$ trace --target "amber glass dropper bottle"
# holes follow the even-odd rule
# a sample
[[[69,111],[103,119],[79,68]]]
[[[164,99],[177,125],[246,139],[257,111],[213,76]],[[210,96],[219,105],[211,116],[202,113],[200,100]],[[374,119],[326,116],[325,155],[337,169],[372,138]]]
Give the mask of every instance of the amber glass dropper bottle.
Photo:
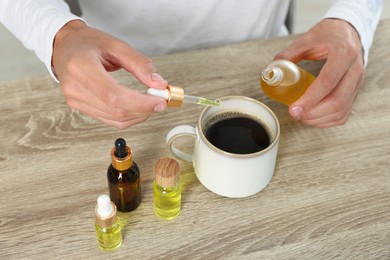
[[[153,186],[154,196],[154,211],[157,216],[168,220],[172,219],[176,217],[180,214],[181,210],[181,186],[179,181],[180,167],[177,161],[171,158],[161,158],[156,162],[155,169],[155,178]]]
[[[103,194],[99,196],[97,200],[97,204],[95,208],[95,226],[98,243],[100,248],[104,250],[109,251],[113,250],[119,247],[122,243],[122,237],[120,224],[116,214],[117,212],[115,204],[111,202],[108,195]]]
[[[111,151],[111,156],[112,162],[107,171],[108,186],[110,197],[120,212],[128,212],[137,208],[141,201],[140,172],[136,163],[132,159],[132,151],[126,144],[126,140],[120,138],[115,141],[115,147]]]
[[[279,59],[271,62],[261,73],[260,84],[264,92],[267,96],[288,106],[300,98],[315,79],[315,76],[304,70],[289,60],[285,60]]]

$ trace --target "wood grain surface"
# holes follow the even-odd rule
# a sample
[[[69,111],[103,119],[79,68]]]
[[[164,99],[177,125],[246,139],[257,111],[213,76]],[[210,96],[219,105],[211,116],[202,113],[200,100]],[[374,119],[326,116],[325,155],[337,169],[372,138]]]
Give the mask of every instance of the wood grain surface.
[[[274,55],[288,45],[296,36],[249,42],[217,48],[157,57],[152,60],[170,84],[184,87],[186,93],[214,98],[231,95],[243,95],[262,101],[274,111],[281,123],[281,140],[274,178],[264,190],[253,196],[240,199],[229,199],[213,194],[201,185],[194,174],[191,164],[182,163],[181,180],[183,187],[181,216],[171,221],[159,220],[153,213],[152,185],[154,164],[161,157],[170,156],[165,144],[165,136],[170,129],[179,124],[194,124],[203,107],[185,104],[181,109],[172,108],[154,115],[145,122],[125,130],[114,129],[68,108],[58,85],[48,76],[16,80],[0,83],[0,186],[0,259],[365,259],[390,259],[390,90],[389,85],[390,65],[390,20],[383,20],[376,33],[365,75],[365,85],[358,97],[349,120],[345,125],[326,129],[319,129],[302,125],[289,117],[287,107],[265,98],[259,86],[259,71],[272,60]],[[94,227],[94,209],[97,196],[107,192],[106,170],[110,162],[110,151],[117,137],[124,137],[132,149],[134,158],[141,169],[142,203],[136,211],[121,215],[124,226],[122,246],[115,252],[107,253],[98,249]],[[121,71],[113,74],[123,85],[146,91],[130,74]],[[306,63],[307,69],[319,72],[319,64]],[[183,144],[190,150],[192,144]]]

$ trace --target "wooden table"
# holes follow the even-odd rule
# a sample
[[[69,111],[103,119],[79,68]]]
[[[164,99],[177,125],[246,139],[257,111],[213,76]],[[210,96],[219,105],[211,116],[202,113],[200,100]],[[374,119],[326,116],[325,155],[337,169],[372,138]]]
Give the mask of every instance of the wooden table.
[[[125,130],[118,130],[69,109],[57,84],[47,76],[0,83],[0,170],[0,259],[7,259],[160,259],[390,259],[390,90],[389,85],[390,65],[390,19],[380,22],[370,54],[370,61],[366,71],[366,83],[359,95],[347,125],[325,129],[319,129],[303,125],[290,118],[286,107],[268,99],[259,88],[259,72],[275,54],[289,44],[296,36],[260,41],[255,41],[218,48],[164,56],[153,59],[155,64],[171,84],[183,86],[188,94],[207,96],[213,98],[230,95],[244,95],[262,101],[276,113],[281,123],[281,140],[275,175],[270,184],[258,194],[244,199],[229,199],[211,193],[200,184],[190,164],[182,163],[182,214],[172,222],[159,219],[153,213],[152,185],[154,164],[159,157],[169,156],[164,137],[173,126],[186,123],[194,125],[203,107],[188,104],[179,109],[172,108],[152,116],[148,121]],[[106,170],[110,162],[110,151],[117,137],[124,137],[133,150],[134,158],[141,170],[142,203],[136,211],[124,215],[123,245],[116,251],[109,253],[101,251],[97,246],[93,214],[97,196],[107,192]],[[119,72],[114,75],[123,84],[145,91],[128,73]]]

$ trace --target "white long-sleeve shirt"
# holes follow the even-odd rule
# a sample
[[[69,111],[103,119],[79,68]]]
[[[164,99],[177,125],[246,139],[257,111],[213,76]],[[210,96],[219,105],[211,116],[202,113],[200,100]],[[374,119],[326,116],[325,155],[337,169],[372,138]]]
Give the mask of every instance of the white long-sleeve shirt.
[[[80,4],[84,19],[90,26],[101,29],[127,42],[132,46],[146,55],[151,56],[205,47],[210,47],[253,39],[258,39],[284,35],[288,33],[284,23],[289,4],[288,0],[248,0],[244,1],[230,0],[212,0],[180,1],[160,0],[156,1],[132,0],[127,1],[109,0],[80,0]],[[58,30],[69,21],[80,18],[70,13],[69,8],[62,0],[0,0],[0,21],[29,49],[33,50],[45,64],[51,75],[55,78],[51,69],[51,61],[53,40]],[[368,51],[372,43],[372,39],[381,14],[382,0],[333,0],[332,4],[325,17],[343,19],[352,24],[359,33],[363,47],[366,64],[368,60]]]

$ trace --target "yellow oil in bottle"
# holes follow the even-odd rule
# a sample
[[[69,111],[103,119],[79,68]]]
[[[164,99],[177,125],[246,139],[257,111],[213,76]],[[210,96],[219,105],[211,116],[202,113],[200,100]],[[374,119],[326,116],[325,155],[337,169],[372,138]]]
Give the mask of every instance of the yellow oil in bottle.
[[[153,183],[154,199],[154,211],[157,216],[167,220],[173,219],[179,215],[181,211],[181,185],[179,181],[180,167],[178,163],[175,159],[169,158],[161,158],[156,162],[155,169],[155,179]]]
[[[180,214],[181,210],[181,187],[179,183],[172,187],[165,188],[159,185],[154,180],[154,211],[157,216],[168,220],[172,219],[176,217]]]
[[[120,222],[117,216],[117,210],[115,204],[109,199],[111,198],[107,195],[104,194],[99,196],[97,200],[97,204],[95,208],[95,227],[97,238],[98,244],[100,248],[106,251],[114,250],[119,247],[122,243],[122,238],[121,227]]]
[[[264,93],[269,97],[279,102],[289,106],[290,105],[301,97],[316,78],[311,74],[290,61],[286,60],[275,60],[268,65],[261,73],[260,84],[262,88]]]
[[[109,227],[102,227],[97,224],[95,224],[95,226],[97,237],[98,244],[100,248],[106,251],[111,251],[117,249],[122,243],[122,237],[120,224],[118,219],[117,222],[113,225]]]

